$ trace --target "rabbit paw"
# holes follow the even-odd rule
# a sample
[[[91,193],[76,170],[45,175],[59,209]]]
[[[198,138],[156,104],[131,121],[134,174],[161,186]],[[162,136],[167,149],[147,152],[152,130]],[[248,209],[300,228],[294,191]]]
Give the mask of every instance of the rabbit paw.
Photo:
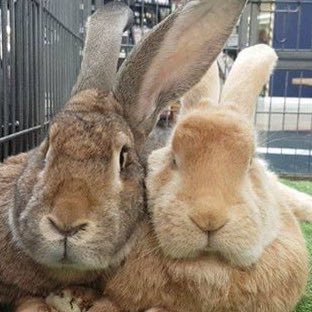
[[[16,305],[16,309],[15,307],[14,312],[59,312],[51,306],[50,306],[45,302],[43,298],[23,298],[25,299],[21,299]]]
[[[97,293],[90,289],[82,287],[70,287],[72,288],[67,288],[63,290],[56,293],[51,293],[46,299],[46,303],[51,306],[55,308],[59,312],[86,312],[92,305],[95,300],[99,297]]]

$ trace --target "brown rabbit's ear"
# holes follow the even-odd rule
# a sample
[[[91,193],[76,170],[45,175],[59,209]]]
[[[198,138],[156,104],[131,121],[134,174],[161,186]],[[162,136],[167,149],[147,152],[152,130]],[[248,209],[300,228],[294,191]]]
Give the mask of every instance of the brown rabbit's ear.
[[[194,109],[203,109],[207,108],[212,105],[216,105],[219,103],[220,91],[220,85],[219,70],[217,60],[211,66],[207,72],[202,78],[199,83],[198,83],[187,92],[181,99],[181,104],[182,104],[180,112],[181,115],[185,114]]]
[[[119,2],[110,2],[96,11],[89,19],[87,25],[87,31],[83,56],[80,73],[77,79],[77,81],[72,91],[72,95],[73,95],[82,90],[94,88],[105,91],[111,91],[115,81],[121,41],[124,30],[128,28],[131,24],[133,20],[133,13],[126,4]]]
[[[221,105],[230,105],[240,112],[247,115],[249,119],[253,118],[256,101],[263,87],[267,82],[273,70],[278,58],[277,55],[273,49],[267,45],[263,44],[259,44],[245,49],[241,52],[239,54],[233,65],[222,91],[221,100]]]
[[[247,0],[193,0],[187,2],[184,6],[174,12],[152,30],[139,44],[124,63],[118,73],[116,85],[114,89],[115,97],[125,107],[125,113],[136,138],[138,146],[143,144],[147,136],[153,128],[162,109],[167,106],[170,102],[178,99],[201,79],[221,50],[232,30]]]

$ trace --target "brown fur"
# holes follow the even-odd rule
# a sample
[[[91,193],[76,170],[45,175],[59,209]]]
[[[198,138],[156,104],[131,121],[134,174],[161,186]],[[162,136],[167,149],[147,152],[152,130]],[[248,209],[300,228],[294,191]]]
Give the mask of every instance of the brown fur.
[[[177,127],[172,140],[172,153],[165,149],[154,152],[150,158],[150,171],[147,181],[150,209],[152,215],[153,227],[147,223],[142,227],[143,233],[139,243],[129,256],[125,264],[109,282],[105,294],[120,306],[120,311],[143,311],[153,307],[160,307],[162,311],[190,312],[225,311],[292,311],[303,292],[307,281],[308,271],[308,260],[304,240],[297,221],[287,207],[284,198],[279,195],[277,182],[269,178],[267,171],[262,162],[255,158],[250,166],[254,148],[252,127],[236,113],[229,110],[188,115]],[[193,222],[194,216],[203,216],[199,222],[210,221],[208,227]],[[92,308],[92,312],[104,311],[104,305]],[[176,157],[176,168],[171,162]]]
[[[129,17],[129,9],[121,9],[122,4],[112,4],[92,15],[86,40],[82,69],[73,92],[74,96],[52,122],[48,136],[41,146],[27,154],[27,162],[11,171],[10,184],[6,183],[6,190],[0,194],[0,212],[3,225],[0,235],[0,246],[4,252],[0,264],[0,303],[15,302],[18,298],[28,296],[45,296],[52,291],[79,284],[97,286],[97,282],[118,267],[130,251],[140,230],[139,223],[143,216],[144,194],[144,175],[140,153],[144,144],[156,121],[160,110],[179,97],[200,79],[213,61],[230,34],[246,1],[242,0],[224,0],[217,3],[211,0],[189,1],[186,7],[176,11],[151,32],[133,51],[118,73],[117,81],[115,82],[114,64],[117,59],[122,32]],[[186,43],[194,39],[193,32],[205,32],[205,37],[197,38],[189,48],[187,58],[184,49]],[[0,167],[3,175],[10,174],[6,164]],[[165,70],[169,63],[165,60],[170,60],[170,70]],[[122,158],[125,167],[120,168]],[[106,20],[112,24],[107,28]],[[166,82],[161,75],[166,74]],[[114,55],[107,54],[115,51]]]
[[[0,232],[0,245],[3,255],[0,264],[0,303],[11,302],[23,296],[46,296],[53,290],[73,284],[95,285],[102,277],[101,272],[109,266],[116,265],[124,258],[134,238],[135,228],[143,213],[143,170],[135,151],[133,137],[130,130],[120,114],[120,108],[113,99],[94,90],[87,90],[73,98],[53,122],[47,139],[36,149],[28,153],[9,158],[0,168],[0,183],[1,187],[0,210],[2,225]],[[62,246],[57,243],[62,237],[48,220],[52,220],[64,231],[84,223],[85,228],[67,240],[68,253],[64,256]],[[114,164],[119,162],[119,152],[124,143],[129,147],[127,169],[119,176],[119,170]],[[82,105],[88,101],[89,109]]]
[[[226,101],[211,108],[200,105],[193,112],[181,117],[174,131],[173,136],[167,147],[153,152],[149,158],[149,169],[147,184],[152,225],[146,222],[142,229],[142,238],[123,266],[107,284],[105,294],[119,306],[119,311],[144,311],[148,309],[175,312],[215,312],[228,311],[263,312],[292,311],[303,293],[308,279],[308,255],[303,236],[290,204],[291,193],[284,189],[262,161],[255,156],[255,139],[252,121],[254,99],[269,76],[276,61],[276,54],[271,48],[259,45],[246,50],[234,65],[234,76],[230,76],[229,82],[234,81],[240,88],[233,88],[226,83]],[[105,311],[106,304],[96,304],[89,312]],[[250,67],[249,72],[240,71],[244,66]]]

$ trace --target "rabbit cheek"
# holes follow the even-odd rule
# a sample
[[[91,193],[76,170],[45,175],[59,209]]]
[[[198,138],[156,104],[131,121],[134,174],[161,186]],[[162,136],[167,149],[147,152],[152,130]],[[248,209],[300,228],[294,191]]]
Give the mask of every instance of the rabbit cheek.
[[[182,258],[192,258],[197,256],[207,247],[208,241],[208,235],[200,230],[193,224],[188,215],[189,207],[184,203],[177,200],[174,194],[166,193],[168,194],[163,194],[153,202],[153,218],[154,228],[160,245],[164,253],[170,257],[179,259]]]
[[[39,220],[37,215],[33,214],[32,210],[36,211],[36,206],[31,206],[31,201],[24,212],[23,212],[19,221],[19,237],[18,241],[20,245],[26,254],[32,258],[37,262],[44,264],[51,264],[57,261],[62,258],[64,246],[61,237],[54,232],[49,229],[47,225],[43,220],[45,219],[44,217]],[[25,213],[28,208],[30,211],[29,213]]]
[[[217,232],[211,235],[209,241],[209,246],[223,256],[224,258],[235,266],[244,267],[249,266],[257,262],[262,255],[264,247],[261,243],[261,229],[259,223],[247,217],[243,217],[240,219],[233,219]]]
[[[152,152],[148,159],[148,174],[146,178],[146,184],[148,192],[151,198],[157,196],[157,193],[171,181],[172,171],[170,167],[171,153],[170,149],[167,146],[158,150]]]
[[[189,213],[191,210],[190,204],[179,199],[177,192],[180,188],[180,176],[178,171],[174,170],[170,167],[171,159],[170,150],[165,148],[152,153],[149,159],[150,170],[147,179],[147,186],[149,197],[149,209],[152,214],[152,218],[155,232],[159,242],[160,246],[165,254],[174,258],[190,258],[195,257],[206,248],[208,241],[208,236],[203,232],[193,223],[189,217]]]
[[[48,209],[49,205],[42,200],[42,193],[43,185],[42,178],[35,176],[35,179],[31,185],[22,179],[26,179],[29,177],[25,174],[18,182],[19,187],[16,189],[14,205],[12,211],[10,211],[10,224],[14,239],[28,254],[28,248],[30,254],[32,249],[36,249],[42,238],[39,227],[39,221]],[[35,173],[38,168],[33,168]],[[31,187],[32,191],[26,189]],[[25,194],[31,194],[28,196]]]
[[[16,222],[18,222],[15,235],[16,240],[25,253],[37,262],[44,264],[51,264],[62,258],[64,248],[63,246],[62,237],[50,229],[42,213],[36,213],[42,209],[42,205],[35,201],[38,200],[33,196],[28,203]]]

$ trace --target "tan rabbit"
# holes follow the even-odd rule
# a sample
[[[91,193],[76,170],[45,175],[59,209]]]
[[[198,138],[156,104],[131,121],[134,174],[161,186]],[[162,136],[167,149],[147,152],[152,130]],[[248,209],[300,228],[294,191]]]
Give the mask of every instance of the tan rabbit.
[[[19,311],[37,311],[50,308],[41,300],[51,292],[69,286],[90,286],[102,292],[102,281],[118,267],[130,251],[141,230],[139,225],[144,217],[144,166],[141,155],[146,139],[153,128],[160,111],[172,101],[176,100],[199,81],[214,60],[230,34],[245,4],[245,0],[201,0],[187,2],[185,6],[177,10],[148,34],[145,38],[132,52],[115,77],[122,33],[133,15],[127,6],[119,2],[110,3],[90,17],[81,72],[71,98],[51,124],[48,136],[40,146],[24,155],[11,158],[0,166],[0,219],[2,225],[0,231],[0,304],[20,302]]]
[[[218,104],[218,92],[212,92],[208,99],[199,104],[197,108],[185,107],[184,114],[179,120],[167,147],[153,152],[149,159],[149,171],[147,179],[148,199],[152,224],[145,223],[141,228],[140,240],[127,258],[126,262],[107,283],[105,293],[106,297],[96,302],[88,312],[120,311],[179,312],[237,311],[256,312],[281,312],[292,311],[304,291],[308,276],[308,257],[303,236],[298,223],[275,179],[271,179],[271,175],[264,163],[255,156],[256,147],[253,120],[255,100],[272,71],[277,58],[275,51],[265,45],[258,45],[241,51],[224,87],[220,104]]]
[[[218,67],[217,62],[215,62],[199,83],[186,93],[181,100],[182,106],[181,105],[180,116],[182,116],[195,108],[204,108],[208,106],[215,105],[220,101],[219,97],[220,97],[221,88],[218,73]],[[275,180],[277,185],[277,191],[280,192],[280,196],[284,198],[285,203],[294,213],[298,220],[303,221],[312,222],[312,197],[304,193],[298,191],[278,181],[276,174],[267,170],[267,174],[271,177],[268,178]],[[235,67],[236,74],[232,73],[230,77],[232,82],[228,82],[227,85],[233,85],[234,81],[236,81],[236,88],[244,88],[250,82],[240,79],[241,70],[237,70],[237,67]]]

